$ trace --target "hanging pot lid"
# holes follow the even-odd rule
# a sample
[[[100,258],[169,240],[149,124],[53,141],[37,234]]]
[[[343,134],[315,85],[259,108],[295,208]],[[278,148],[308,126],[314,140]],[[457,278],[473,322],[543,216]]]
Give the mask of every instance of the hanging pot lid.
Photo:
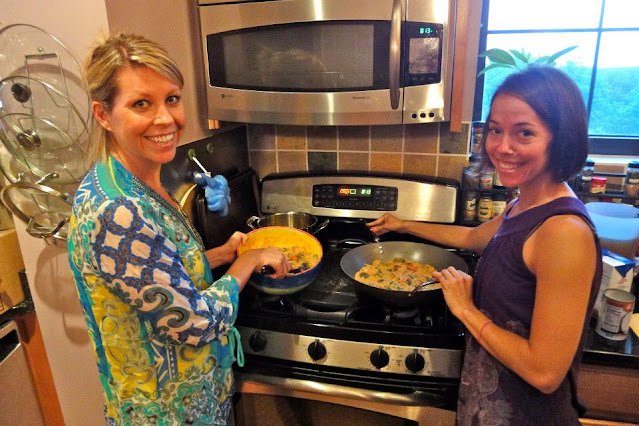
[[[58,182],[78,182],[86,173],[90,165],[87,158],[87,148],[89,136],[88,127],[77,108],[61,93],[49,84],[33,78],[18,76],[12,76],[0,81],[0,140],[6,147],[9,154],[15,157],[36,175],[42,177],[50,173],[58,173]],[[0,167],[7,178],[13,183],[18,177],[5,170],[6,159],[0,158]]]
[[[0,28],[0,80],[12,76],[22,76],[37,79],[48,84],[68,99],[82,113],[81,118],[87,123],[90,113],[90,104],[85,83],[83,79],[81,66],[68,47],[54,36],[40,28],[29,24],[14,24]]]
[[[72,212],[72,198],[69,194],[63,193],[49,186],[43,184],[48,180],[55,179],[55,175],[51,174],[36,182],[28,182],[23,175],[20,180],[5,187],[0,190],[0,198],[4,204],[13,214],[27,225],[27,232],[32,236],[45,239],[49,244],[55,244],[57,240],[66,241],[68,233],[68,222]]]
[[[90,166],[87,155],[89,141],[88,118],[90,113],[88,96],[79,64],[68,48],[56,38],[40,28],[27,24],[13,24],[0,29],[0,114],[0,142],[7,147],[6,152],[0,152],[0,168],[10,182],[17,182],[18,176],[6,166],[11,160],[5,158],[5,154],[15,157],[18,163],[38,180],[52,173],[57,174],[56,183],[80,182]]]

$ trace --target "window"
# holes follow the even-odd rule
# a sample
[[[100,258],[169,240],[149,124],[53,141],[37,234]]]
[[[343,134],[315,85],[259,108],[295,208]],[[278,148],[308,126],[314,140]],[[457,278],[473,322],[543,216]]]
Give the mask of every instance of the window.
[[[482,21],[479,52],[492,48],[523,50],[535,57],[551,55],[563,49],[575,45],[579,47],[556,60],[556,66],[569,74],[581,89],[589,116],[590,151],[594,154],[627,155],[639,155],[639,55],[634,53],[639,45],[639,0],[483,0]],[[504,69],[491,69],[477,79],[474,114],[474,120],[484,120],[488,112],[490,100],[496,88],[511,71]],[[488,64],[480,57],[478,71]]]

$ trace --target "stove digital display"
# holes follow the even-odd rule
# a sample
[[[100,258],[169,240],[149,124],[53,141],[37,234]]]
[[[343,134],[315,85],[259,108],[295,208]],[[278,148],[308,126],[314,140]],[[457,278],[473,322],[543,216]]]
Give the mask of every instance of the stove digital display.
[[[368,198],[372,196],[372,187],[361,187],[349,186],[351,187],[340,186],[337,190],[337,194],[341,197],[359,197]]]

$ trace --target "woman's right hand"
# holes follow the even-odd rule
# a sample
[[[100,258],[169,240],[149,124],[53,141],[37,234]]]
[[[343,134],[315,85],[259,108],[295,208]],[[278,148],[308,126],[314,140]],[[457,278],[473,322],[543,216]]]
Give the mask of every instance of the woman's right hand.
[[[396,217],[389,213],[385,213],[384,215],[377,219],[372,222],[366,224],[375,235],[381,235],[386,233],[390,231],[399,231],[403,228],[404,221]]]
[[[267,247],[269,248],[257,249],[248,251],[247,253],[254,251],[259,255],[259,262],[254,272],[260,272],[263,266],[269,265],[276,271],[269,276],[276,279],[285,277],[292,268],[290,264],[280,249],[275,247]]]
[[[239,255],[230,267],[227,273],[235,277],[238,282],[241,290],[248,280],[251,274],[255,272],[260,273],[263,266],[269,265],[273,268],[275,272],[269,276],[276,279],[285,277],[291,269],[291,266],[280,249],[273,247],[249,250]]]

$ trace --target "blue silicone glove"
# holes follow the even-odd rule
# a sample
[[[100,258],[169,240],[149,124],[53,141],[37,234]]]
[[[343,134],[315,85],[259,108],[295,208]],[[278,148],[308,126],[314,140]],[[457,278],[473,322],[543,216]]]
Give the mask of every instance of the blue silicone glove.
[[[205,187],[205,197],[208,209],[213,212],[217,212],[222,216],[226,216],[229,210],[229,206],[231,202],[230,191],[227,180],[223,176],[219,175],[212,177],[206,174],[198,172],[194,172],[194,179],[197,184]]]

